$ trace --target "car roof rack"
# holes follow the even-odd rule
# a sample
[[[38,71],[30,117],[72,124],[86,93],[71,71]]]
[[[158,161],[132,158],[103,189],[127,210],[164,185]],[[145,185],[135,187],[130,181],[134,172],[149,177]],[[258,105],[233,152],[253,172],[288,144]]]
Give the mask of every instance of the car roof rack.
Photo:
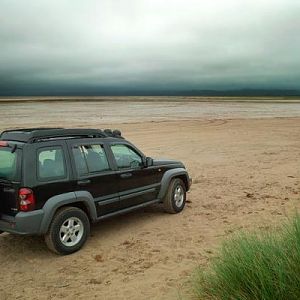
[[[76,129],[54,128],[25,128],[21,129],[15,129],[3,131],[0,136],[0,140],[9,140],[27,143],[33,143],[52,139],[69,138],[106,138],[108,137],[123,138],[120,131],[118,130],[104,129],[106,130],[96,129],[82,129],[74,128]]]

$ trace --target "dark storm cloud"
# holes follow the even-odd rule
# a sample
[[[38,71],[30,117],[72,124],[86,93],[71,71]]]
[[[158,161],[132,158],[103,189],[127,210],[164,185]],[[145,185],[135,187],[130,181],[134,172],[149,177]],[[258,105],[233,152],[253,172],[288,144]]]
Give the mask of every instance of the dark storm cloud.
[[[137,1],[91,0],[87,1],[45,0],[0,0],[0,94],[78,93],[88,91],[99,93],[117,90],[121,91],[211,89],[225,89],[249,87],[256,88],[278,88],[299,89],[300,75],[300,2],[296,0],[249,0],[157,1]]]

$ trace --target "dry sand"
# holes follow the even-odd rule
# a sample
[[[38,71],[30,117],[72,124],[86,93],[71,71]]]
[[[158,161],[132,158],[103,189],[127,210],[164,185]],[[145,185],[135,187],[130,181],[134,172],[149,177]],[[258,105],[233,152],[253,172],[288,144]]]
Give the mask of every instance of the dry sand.
[[[104,127],[117,123],[124,135],[150,156],[176,158],[185,163],[194,181],[185,210],[179,215],[166,215],[158,205],[101,222],[92,227],[92,235],[83,249],[75,254],[63,257],[57,256],[48,251],[42,239],[37,237],[23,237],[6,234],[0,235],[0,299],[177,299],[179,294],[185,294],[190,274],[197,265],[205,265],[210,257],[214,255],[220,242],[240,229],[272,228],[291,215],[299,205],[300,125],[300,106],[295,104],[283,105],[250,104],[160,103],[102,103],[96,104],[76,102],[77,103],[1,104],[0,128],[47,125]]]

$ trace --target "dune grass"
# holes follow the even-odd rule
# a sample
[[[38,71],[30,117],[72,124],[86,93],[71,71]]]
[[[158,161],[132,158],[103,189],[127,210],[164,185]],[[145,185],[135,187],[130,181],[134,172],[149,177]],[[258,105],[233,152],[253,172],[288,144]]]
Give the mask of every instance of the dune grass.
[[[220,250],[218,257],[212,261],[207,270],[197,269],[194,279],[194,293],[197,299],[211,299],[250,300],[262,299],[267,300],[286,299],[300,299],[300,216],[296,215],[293,219],[288,222],[278,232],[247,233],[243,233],[230,240],[225,242]]]

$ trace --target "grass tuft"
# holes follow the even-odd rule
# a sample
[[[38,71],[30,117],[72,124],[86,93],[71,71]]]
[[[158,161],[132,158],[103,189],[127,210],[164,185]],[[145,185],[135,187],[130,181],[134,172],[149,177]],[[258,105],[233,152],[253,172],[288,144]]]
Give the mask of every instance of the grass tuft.
[[[207,270],[197,269],[194,279],[194,292],[197,299],[250,300],[262,299],[266,300],[295,299],[300,299],[300,216],[296,215],[293,219],[288,222],[279,232],[243,233],[224,243],[217,258],[213,259]]]

